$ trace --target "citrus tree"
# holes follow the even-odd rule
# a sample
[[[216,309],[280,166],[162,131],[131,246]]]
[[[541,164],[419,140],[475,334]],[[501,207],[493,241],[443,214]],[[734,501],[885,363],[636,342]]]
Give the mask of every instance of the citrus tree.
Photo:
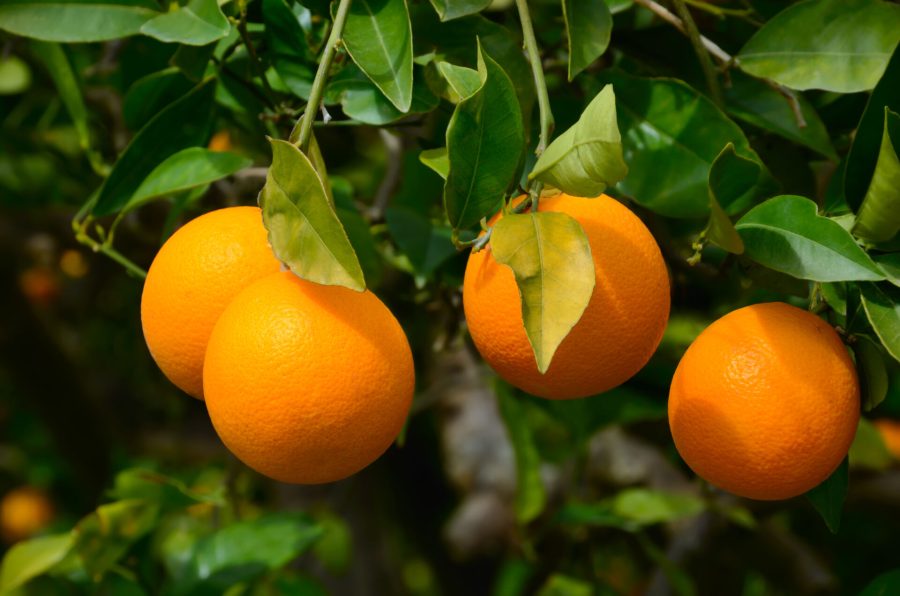
[[[900,588],[889,546],[896,531],[900,401],[900,5],[886,0],[670,0],[186,0],[0,0],[0,61],[2,226],[8,286],[0,391],[11,403],[9,485],[26,484],[0,511],[8,548],[0,570],[2,593],[219,594],[416,593],[572,594],[889,593]],[[25,241],[26,230],[47,228],[63,247]]]

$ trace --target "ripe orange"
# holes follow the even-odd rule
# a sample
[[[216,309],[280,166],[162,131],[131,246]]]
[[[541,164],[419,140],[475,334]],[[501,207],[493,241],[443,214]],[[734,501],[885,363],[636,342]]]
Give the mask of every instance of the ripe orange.
[[[668,274],[658,246],[644,224],[622,204],[605,195],[590,200],[561,194],[540,200],[539,210],[565,212],[581,224],[589,240],[596,272],[596,283],[591,299],[582,317],[559,347],[546,374],[540,374],[523,325],[520,297],[512,270],[494,261],[489,248],[470,255],[465,273],[463,293],[465,316],[472,339],[487,363],[508,382],[534,395],[552,399],[572,399],[604,392],[625,382],[645,365],[657,347],[667,323],[670,305]]]
[[[406,420],[414,388],[414,372],[411,352],[402,328],[384,304],[370,291],[359,293],[342,287],[321,285],[305,281],[287,271],[259,280],[242,291],[223,312],[210,338],[204,366],[205,401],[214,426],[225,445],[243,462],[263,474],[283,482],[309,484],[331,482],[353,474],[377,459],[393,442]]]
[[[53,504],[44,492],[34,487],[24,486],[12,490],[5,495],[0,503],[0,532],[7,543],[12,543],[33,536],[50,524],[55,515]]]
[[[896,459],[900,459],[900,421],[888,419],[873,420],[873,425],[877,428],[886,447],[891,454]]]
[[[161,248],[150,267],[143,291],[141,305],[141,317],[145,339],[152,356],[162,371],[175,385],[196,398],[203,399],[202,370],[207,341],[219,316],[234,296],[253,281],[279,270],[280,265],[269,246],[259,207],[232,207],[207,213],[189,222],[173,234]]]
[[[845,458],[856,431],[860,414],[860,391],[856,372],[848,352],[833,328],[810,312],[782,303],[765,303],[741,308],[720,318],[703,331],[686,351],[673,377],[668,404],[669,422],[675,444],[684,461],[700,476],[716,486],[738,495],[759,500],[787,499],[802,494],[824,481]]]

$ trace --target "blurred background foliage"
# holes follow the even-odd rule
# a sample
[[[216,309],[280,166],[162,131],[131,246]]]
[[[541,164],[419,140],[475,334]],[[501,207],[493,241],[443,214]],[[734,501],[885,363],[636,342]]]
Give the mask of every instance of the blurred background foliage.
[[[314,130],[332,177],[337,208],[370,283],[403,323],[417,359],[417,396],[402,440],[370,468],[344,482],[318,487],[283,486],[253,473],[227,454],[211,428],[202,403],[180,394],[158,371],[144,345],[139,320],[141,280],[102,255],[115,228],[115,250],[144,269],[171,230],[197,214],[223,206],[254,203],[271,156],[265,135],[285,139],[306,98],[329,21],[327,1],[223,3],[227,33],[202,45],[166,42],[146,35],[61,46],[0,32],[0,489],[0,520],[5,551],[0,589],[35,594],[592,594],[851,594],[898,565],[895,544],[900,527],[900,428],[883,421],[900,417],[900,366],[886,358],[887,396],[864,420],[849,459],[850,486],[837,534],[832,533],[807,499],[768,503],[740,500],[698,482],[677,457],[665,420],[668,383],[683,350],[710,321],[744,304],[787,297],[806,307],[810,286],[708,246],[699,265],[686,263],[706,216],[673,217],[655,203],[630,204],[654,232],[669,263],[673,289],[673,316],[657,355],[635,379],[599,398],[553,403],[519,394],[490,377],[465,336],[459,292],[466,255],[455,250],[441,206],[442,180],[419,160],[420,151],[441,147],[453,107],[434,72],[435,57],[474,68],[476,35],[509,74],[528,115],[535,100],[514,9],[499,1],[488,12],[442,23],[428,2],[410,1],[416,61],[411,112],[399,113],[343,53],[325,94],[330,121]],[[702,71],[687,37],[643,7],[626,0],[606,0],[613,15],[611,45],[572,83],[567,82],[567,45],[559,2],[531,1],[558,131],[567,129],[608,79],[631,112],[619,117],[625,138],[653,108],[683,118],[677,104],[707,93]],[[808,127],[797,126],[788,101],[758,80],[734,70],[724,88],[723,119],[739,128],[782,192],[809,197],[835,214],[846,212],[839,183],[832,182],[867,105],[868,92],[808,91],[799,98]],[[180,130],[197,146],[229,155],[209,179],[174,182],[139,206],[80,227],[71,223],[132,139],[179,101],[190,122],[174,120],[156,136]],[[689,2],[700,30],[734,54],[784,2]],[[642,146],[625,146],[632,177],[615,192],[666,199],[683,139],[656,138],[655,168],[642,164]],[[646,75],[678,77],[672,104],[654,104],[666,83],[645,86]],[[207,75],[215,88],[206,103],[186,104],[185,94]],[[684,115],[688,143],[704,143]],[[897,575],[878,580],[897,591]]]

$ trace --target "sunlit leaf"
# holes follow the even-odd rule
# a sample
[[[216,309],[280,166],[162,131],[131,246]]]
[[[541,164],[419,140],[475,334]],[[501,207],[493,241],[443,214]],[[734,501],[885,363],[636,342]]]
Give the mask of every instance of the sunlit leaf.
[[[567,214],[555,212],[533,212],[525,214],[508,214],[494,225],[490,245],[493,258],[499,263],[509,266],[513,271],[521,298],[522,318],[540,373],[546,372],[558,347],[581,317],[590,301],[595,283],[595,270],[588,239],[579,223]]]
[[[486,8],[491,4],[491,0],[430,0],[432,5],[442,21],[445,21],[477,13]]]
[[[856,236],[874,242],[890,241],[900,229],[900,158],[896,152],[900,145],[900,115],[885,108],[884,132],[876,166],[867,192],[859,209],[853,231]]]
[[[442,87],[440,95],[452,103],[456,104],[474,94],[481,86],[482,82],[478,71],[465,67],[456,65],[443,61],[439,61],[434,65],[444,83]]]
[[[420,161],[425,165],[446,180],[450,169],[450,165],[447,148],[441,147],[439,148],[425,150],[420,153]]]
[[[818,215],[815,203],[804,197],[785,195],[770,199],[752,209],[737,222],[736,227],[744,243],[747,256],[765,266],[797,278],[823,282],[853,280],[881,280],[886,276],[871,259],[855,242],[850,234],[836,222]]]
[[[224,37],[229,33],[231,26],[218,4],[217,0],[190,0],[183,6],[175,5],[175,8],[144,23],[141,27],[140,32],[164,42],[172,42],[198,46],[206,45]]]
[[[146,22],[160,15],[158,5],[151,0],[106,0],[70,2],[61,2],[57,0],[1,0],[0,5],[0,28],[14,34],[42,40],[68,43],[95,42],[125,37],[137,34]]]
[[[365,290],[364,276],[355,252],[333,208],[329,203],[323,184],[310,160],[296,147],[284,141],[272,140],[273,161],[267,175],[266,183],[259,196],[264,222],[269,232],[269,241],[277,257],[301,278],[327,285],[340,285],[358,291]]]
[[[776,81],[794,89],[821,89],[843,93],[850,93],[872,89],[884,71],[891,53],[900,39],[900,6],[879,0],[807,0],[788,7],[767,22],[743,47],[737,57],[740,67],[751,74]]]
[[[12,546],[6,553],[0,567],[0,591],[4,594],[10,593],[25,584],[30,580],[49,571],[66,557],[73,545],[73,537],[71,533],[66,533],[35,538],[20,542]]]
[[[92,513],[80,521],[74,530],[75,540],[74,548],[89,573],[93,576],[99,576],[113,567],[127,552],[131,545],[151,531],[157,521],[160,508],[160,504],[142,499],[128,499],[100,506]]]
[[[606,86],[591,102],[584,111],[578,121],[550,144],[539,158],[529,177],[540,180],[574,196],[587,197],[596,197],[609,186],[617,183],[626,176],[628,170],[622,155],[622,144],[617,123],[615,97],[612,86]]]
[[[862,305],[875,332],[888,353],[900,363],[900,290],[887,284],[859,284],[861,292]]]

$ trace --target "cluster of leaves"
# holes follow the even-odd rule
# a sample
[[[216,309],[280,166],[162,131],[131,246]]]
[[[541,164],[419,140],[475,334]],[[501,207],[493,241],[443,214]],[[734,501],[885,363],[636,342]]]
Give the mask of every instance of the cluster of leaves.
[[[523,319],[542,371],[583,310],[594,286],[589,247],[578,224],[565,215],[526,209],[544,192],[562,191],[583,198],[610,191],[652,222],[664,221],[671,239],[661,239],[672,268],[684,264],[687,246],[695,245],[690,260],[751,281],[752,289],[799,295],[846,333],[864,382],[866,409],[875,408],[888,392],[888,372],[900,358],[900,197],[896,190],[900,181],[900,6],[883,0],[808,0],[787,6],[762,0],[740,10],[696,2],[697,23],[679,21],[688,33],[697,25],[720,45],[694,36],[695,45],[663,19],[661,5],[649,1],[531,2],[550,98],[546,103],[522,48],[521,20],[511,7],[480,15],[492,2],[481,0],[353,0],[324,87],[317,89],[318,56],[327,50],[334,15],[326,0],[157,3],[141,0],[59,2],[0,0],[0,29],[24,38],[15,47],[47,71],[72,122],[77,144],[95,174],[96,188],[74,221],[79,240],[140,272],[113,247],[114,231],[125,215],[151,202],[170,201],[169,226],[205,195],[212,184],[273,158],[259,199],[274,250],[296,274],[314,281],[362,289],[379,283],[384,262],[415,277],[418,286],[459,285],[455,245],[481,247],[489,241],[496,259],[512,267],[522,292]],[[542,447],[541,433],[563,424],[572,440],[565,453],[582,451],[589,435],[604,425],[665,417],[658,403],[635,394],[606,396],[603,404],[550,404],[514,399],[501,387],[500,404],[516,452],[519,475],[517,512],[523,525],[538,519],[548,507],[538,466],[554,456]],[[639,535],[643,526],[721,507],[715,501],[638,490],[587,505],[576,498],[557,514],[560,525],[616,528]],[[386,159],[402,161],[403,181],[386,190],[391,202],[360,211],[353,199],[378,194],[335,158],[336,135],[356,135],[372,126],[406,144]],[[104,51],[148,41],[161,58],[115,81],[84,73],[88,62],[62,43],[109,42]],[[102,125],[86,105],[83,89],[93,83],[113,84],[123,95],[122,120],[133,136],[121,151],[100,133]],[[848,482],[845,467],[809,497],[835,529]],[[887,454],[865,421],[849,460],[884,468]],[[316,136],[303,148],[293,123],[318,91],[326,117],[315,122]],[[232,153],[206,147],[214,130],[228,129],[243,142]],[[15,191],[21,163],[0,155],[0,184]],[[61,560],[79,540],[58,537]],[[562,134],[547,139],[552,109]],[[491,228],[485,221],[503,208],[507,215]],[[747,516],[728,510],[727,518],[748,525]],[[722,67],[709,76],[710,54]],[[523,204],[512,199],[527,190],[532,196]],[[616,401],[629,403],[616,411],[605,410]],[[647,557],[661,558],[647,542]],[[691,335],[673,343],[683,349]]]
[[[308,550],[329,568],[340,569],[348,561],[350,544],[345,526],[335,517],[326,513],[317,521],[305,514],[243,511],[244,518],[238,518],[232,506],[238,501],[226,499],[223,473],[210,469],[198,475],[189,483],[139,467],[120,472],[109,495],[112,500],[79,521],[71,531],[27,540],[14,545],[6,555],[0,568],[0,592],[6,594],[27,587],[26,593],[70,593],[74,589],[86,589],[92,593],[127,594],[161,593],[170,594],[216,594],[227,593],[321,595],[325,591],[316,581],[285,567]]]

